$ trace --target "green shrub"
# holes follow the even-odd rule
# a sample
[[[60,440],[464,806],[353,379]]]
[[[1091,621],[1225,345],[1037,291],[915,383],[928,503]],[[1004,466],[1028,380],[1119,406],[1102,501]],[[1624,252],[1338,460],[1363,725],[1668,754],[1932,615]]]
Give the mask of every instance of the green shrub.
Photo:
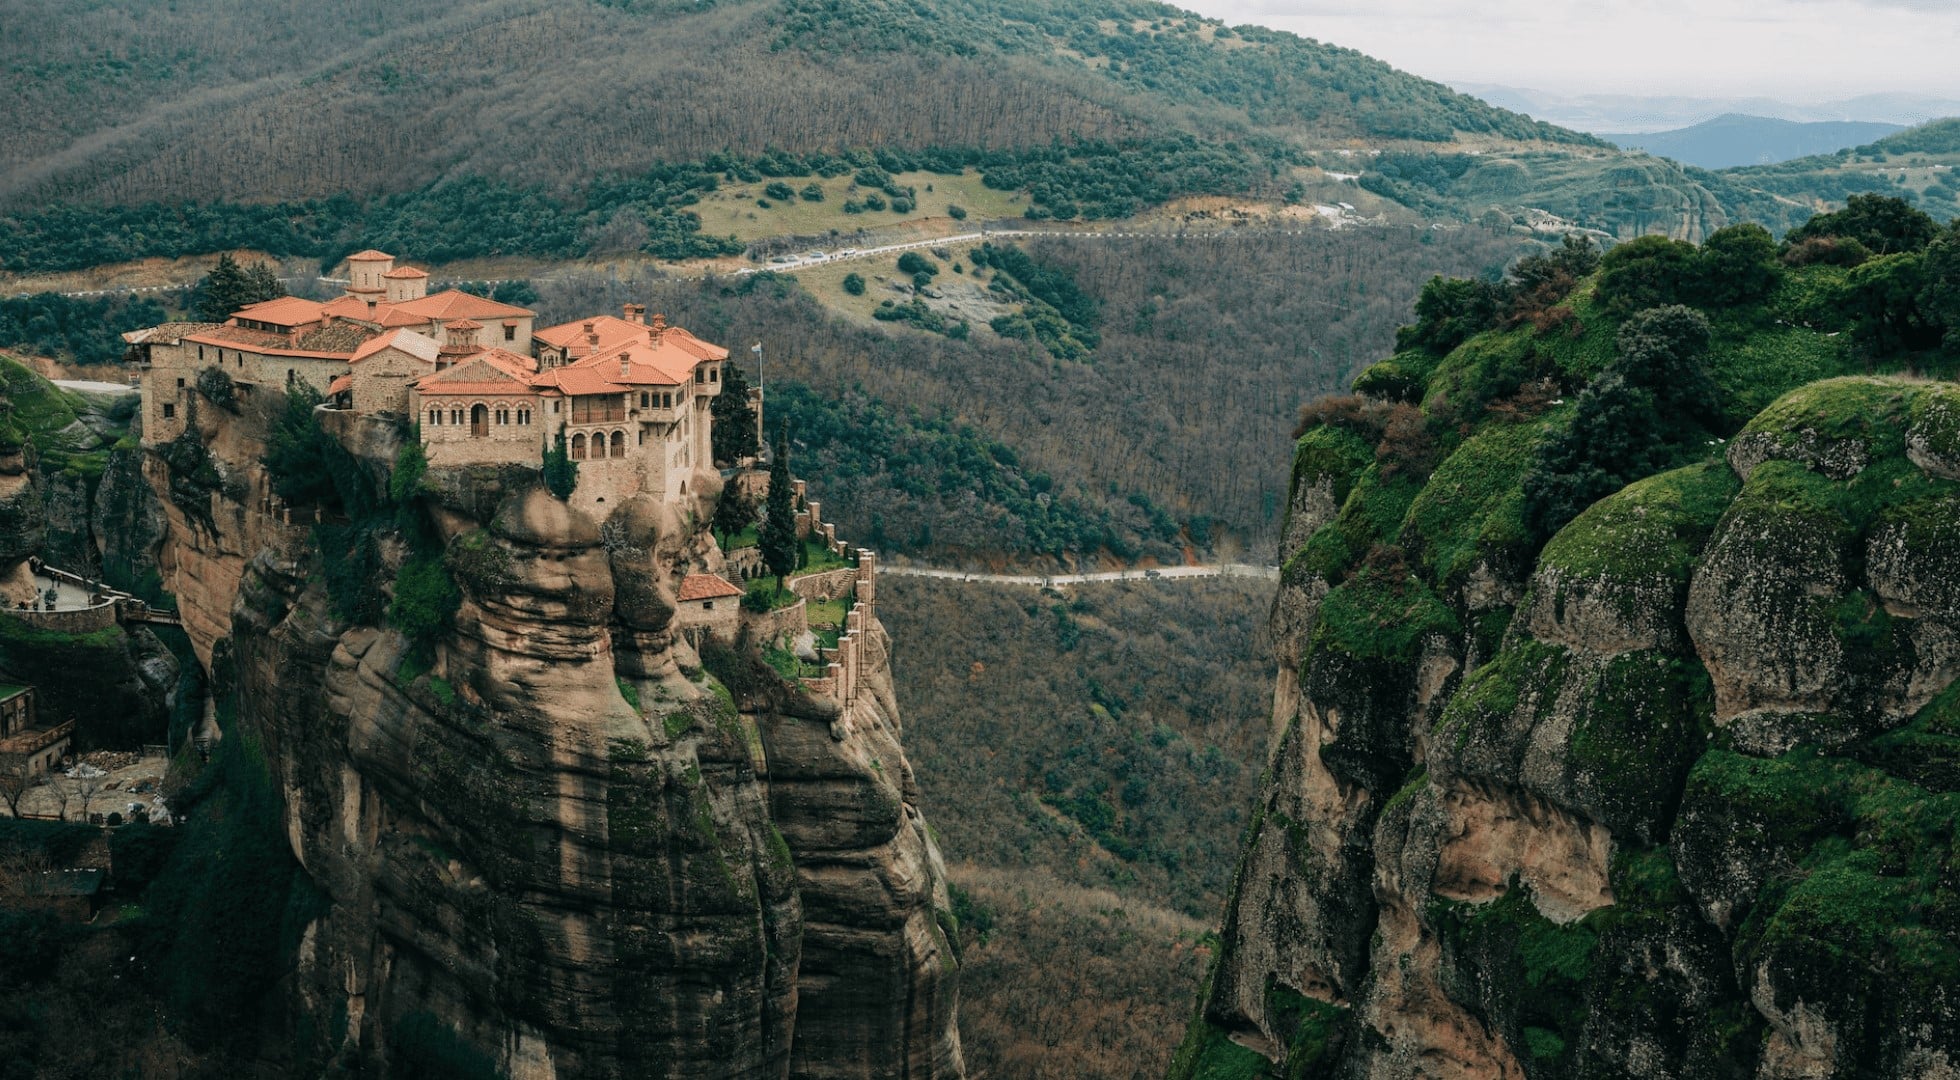
[[[825,195],[822,186],[815,182],[811,182],[802,188],[798,194],[803,201],[810,202],[824,202]]]
[[[842,286],[845,292],[853,296],[862,296],[866,290],[866,284],[864,278],[857,273],[853,272],[846,275],[842,281]]]
[[[394,598],[388,606],[387,615],[390,624],[416,643],[429,643],[446,630],[460,604],[461,595],[440,556],[419,556],[404,563],[396,577]]]
[[[956,204],[948,204],[947,209],[948,215],[955,220],[965,220],[969,213],[962,207]]]
[[[774,181],[765,186],[764,193],[767,198],[783,202],[788,202],[796,198],[796,193],[789,184],[781,181]]]

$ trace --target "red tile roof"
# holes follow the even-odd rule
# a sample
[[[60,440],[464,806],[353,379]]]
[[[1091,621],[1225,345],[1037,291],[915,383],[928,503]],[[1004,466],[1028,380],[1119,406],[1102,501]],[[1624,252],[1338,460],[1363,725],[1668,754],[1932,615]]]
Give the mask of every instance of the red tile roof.
[[[614,381],[602,370],[577,366],[553,368],[537,375],[531,380],[536,386],[556,388],[566,394],[584,396],[626,393],[629,388]],[[613,368],[613,374],[618,372],[616,363]]]
[[[249,305],[232,313],[234,317],[289,327],[293,327],[320,320],[325,307],[322,303],[298,297],[286,296]]]
[[[453,289],[420,298],[391,305],[397,310],[424,318],[445,320],[463,318],[488,319],[535,316],[532,310],[501,303]]]
[[[417,390],[424,396],[530,395],[533,391],[528,382],[530,372],[525,364],[525,358],[500,350],[490,350],[470,358],[452,367],[421,378],[416,384]]]
[[[587,349],[585,325],[589,322],[600,339],[599,348],[607,348],[636,339],[644,340],[648,329],[645,325],[612,316],[599,316],[594,318],[574,321],[536,331],[533,335],[535,339],[555,348],[572,348],[574,355],[583,355]]]
[[[344,374],[331,380],[328,390],[330,396],[349,391],[352,385],[352,374]]]
[[[400,329],[391,333],[380,335],[371,339],[359,347],[350,358],[350,363],[358,363],[386,348],[393,348],[429,363],[433,363],[439,354],[440,346],[435,340],[411,330]]]
[[[446,329],[451,330],[469,330],[482,329],[484,325],[468,318],[464,318],[451,322],[446,325]]]
[[[718,576],[707,574],[688,574],[683,579],[678,592],[678,600],[682,602],[705,600],[723,597],[743,595],[743,590]]]
[[[345,260],[349,262],[364,261],[375,261],[392,260],[394,256],[375,249],[369,249],[347,256]]]
[[[396,279],[404,279],[425,278],[429,276],[427,272],[411,267],[404,266],[392,270],[384,274],[383,278]]]

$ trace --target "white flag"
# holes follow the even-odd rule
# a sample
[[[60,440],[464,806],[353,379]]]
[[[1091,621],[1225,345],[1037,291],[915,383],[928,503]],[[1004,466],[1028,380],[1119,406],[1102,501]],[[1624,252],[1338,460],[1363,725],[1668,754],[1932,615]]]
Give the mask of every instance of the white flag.
[[[754,343],[751,348],[751,352],[758,355],[762,354],[762,346],[760,342]]]

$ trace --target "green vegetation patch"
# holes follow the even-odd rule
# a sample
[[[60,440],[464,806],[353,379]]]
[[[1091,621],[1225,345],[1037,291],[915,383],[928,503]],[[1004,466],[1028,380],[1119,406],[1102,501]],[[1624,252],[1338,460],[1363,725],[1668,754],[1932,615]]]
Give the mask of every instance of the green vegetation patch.
[[[1322,601],[1310,651],[1332,648],[1355,657],[1402,661],[1414,660],[1423,637],[1431,633],[1454,634],[1459,628],[1455,614],[1428,587],[1411,574],[1395,581],[1372,575],[1349,580],[1331,590]]]
[[[1766,435],[1786,445],[1793,443],[1806,431],[1830,440],[1855,442],[1864,446],[1874,459],[1903,453],[1906,419],[1921,385],[1894,378],[1858,376],[1822,380],[1805,385],[1778,398],[1745,426],[1740,436]]]
[[[1570,732],[1569,761],[1582,795],[1602,822],[1621,836],[1632,836],[1649,843],[1661,841],[1676,810],[1689,769],[1704,750],[1713,727],[1713,687],[1705,669],[1697,659],[1644,650],[1619,654],[1609,661],[1581,705]]]
[[[1466,441],[1431,475],[1408,509],[1406,536],[1412,537],[1435,581],[1446,590],[1466,577],[1478,562],[1497,553],[1516,553],[1530,542],[1522,519],[1523,499],[1520,484],[1533,459],[1533,451],[1548,429],[1546,421],[1532,424],[1492,425]]]
[[[1913,445],[1922,447],[1936,457],[1949,463],[1960,462],[1960,388],[1938,384],[1922,386],[1911,404],[1907,438]]]
[[[1571,655],[1562,647],[1528,639],[1502,651],[1489,663],[1469,675],[1450,700],[1437,726],[1437,734],[1460,752],[1474,743],[1481,747],[1501,746],[1504,731],[1528,694],[1543,702],[1551,699],[1563,683]]]
[[[1604,578],[1628,582],[1660,578],[1685,584],[1711,532],[1742,485],[1724,461],[1712,460],[1638,481],[1592,506],[1554,536],[1540,554],[1540,565],[1571,579],[1586,580]]]
[[[1302,486],[1327,482],[1331,488],[1334,504],[1338,507],[1346,501],[1359,474],[1375,462],[1374,448],[1351,430],[1322,424],[1303,434],[1296,442],[1290,496]]]
[[[1233,1041],[1223,1029],[1201,1018],[1193,1022],[1173,1059],[1168,1075],[1174,1080],[1265,1080],[1270,1074],[1268,1061],[1261,1055]]]

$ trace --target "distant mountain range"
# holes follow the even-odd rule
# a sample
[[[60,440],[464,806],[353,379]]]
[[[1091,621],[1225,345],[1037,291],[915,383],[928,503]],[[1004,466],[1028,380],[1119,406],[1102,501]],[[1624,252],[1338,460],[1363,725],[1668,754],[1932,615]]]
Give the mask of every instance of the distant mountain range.
[[[1830,102],[1806,104],[1761,97],[1729,98],[1611,94],[1570,95],[1502,85],[1463,83],[1454,88],[1494,104],[1553,124],[1599,134],[1611,132],[1656,133],[1685,128],[1731,114],[1804,123],[1856,121],[1909,126],[1960,114],[1960,97],[1906,93],[1879,93]]]
[[[1625,149],[1640,149],[1688,164],[1710,169],[1772,164],[1864,145],[1904,129],[1903,125],[1861,121],[1831,121],[1799,122],[1769,117],[1729,114],[1690,127],[1654,133],[1606,134],[1601,136]]]

